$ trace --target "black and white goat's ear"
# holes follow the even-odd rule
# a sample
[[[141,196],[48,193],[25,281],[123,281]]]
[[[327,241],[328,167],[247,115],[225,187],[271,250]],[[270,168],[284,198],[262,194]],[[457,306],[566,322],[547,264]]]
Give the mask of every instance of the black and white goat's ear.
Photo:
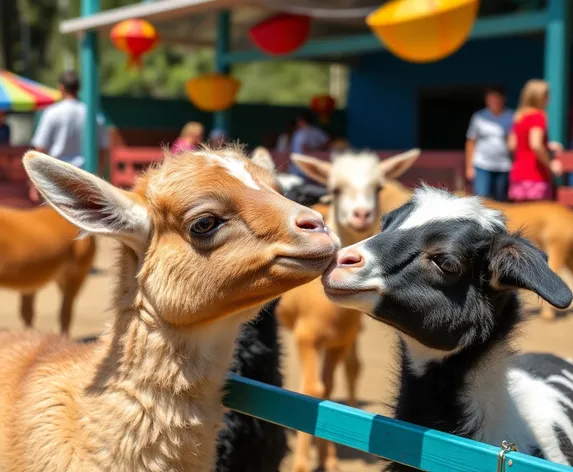
[[[255,149],[252,154],[251,161],[271,173],[275,172],[275,164],[270,153],[267,148],[260,146]]]
[[[420,155],[421,153],[420,149],[413,149],[382,160],[379,166],[380,179],[395,179],[399,177],[410,168]]]
[[[493,280],[498,287],[515,287],[532,291],[554,306],[561,309],[567,308],[571,304],[573,297],[572,292],[562,279],[548,267],[546,254],[522,237],[511,235],[499,235],[492,248],[490,263],[490,268]]]
[[[327,185],[332,166],[330,162],[321,160],[316,158],[300,154],[294,153],[291,155],[291,159],[297,167],[301,169],[304,174],[314,180],[324,185]]]
[[[145,247],[149,234],[150,227],[149,218],[145,207],[137,201],[136,197],[128,192],[119,189],[91,174],[59,160],[38,152],[30,151],[23,157],[23,163],[28,176],[47,202],[65,218],[85,232],[113,237],[137,251]]]

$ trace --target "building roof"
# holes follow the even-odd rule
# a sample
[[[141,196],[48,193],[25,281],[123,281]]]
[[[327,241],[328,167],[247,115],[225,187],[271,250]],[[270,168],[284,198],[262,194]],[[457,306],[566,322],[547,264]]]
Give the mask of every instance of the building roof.
[[[365,17],[380,6],[384,0],[290,0],[286,2],[282,0],[156,0],[136,3],[128,6],[103,11],[94,15],[66,20],[60,24],[60,32],[65,33],[79,33],[89,30],[107,30],[120,21],[133,18],[146,19],[154,24],[164,44],[186,45],[195,47],[204,46],[211,46],[215,44],[217,31],[216,24],[217,12],[223,9],[232,9],[231,24],[231,51],[252,51],[253,47],[248,37],[249,28],[265,18],[280,11],[305,14],[314,18],[311,35],[312,39],[326,40],[337,37],[369,34],[370,31],[365,23]],[[482,0],[480,6],[480,16],[510,12],[517,7],[515,0]]]

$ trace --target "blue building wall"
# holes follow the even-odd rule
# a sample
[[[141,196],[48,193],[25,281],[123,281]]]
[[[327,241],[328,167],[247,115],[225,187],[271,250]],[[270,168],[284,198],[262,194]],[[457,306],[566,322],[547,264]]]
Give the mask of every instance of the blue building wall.
[[[418,106],[418,93],[422,87],[430,87],[504,84],[508,95],[508,106],[516,106],[521,87],[529,78],[543,78],[543,42],[541,38],[516,37],[473,41],[468,43],[459,51],[445,60],[429,64],[414,64],[405,62],[386,52],[378,53],[361,57],[351,69],[349,94],[347,105],[347,137],[354,146],[378,149],[403,149],[417,146]]]

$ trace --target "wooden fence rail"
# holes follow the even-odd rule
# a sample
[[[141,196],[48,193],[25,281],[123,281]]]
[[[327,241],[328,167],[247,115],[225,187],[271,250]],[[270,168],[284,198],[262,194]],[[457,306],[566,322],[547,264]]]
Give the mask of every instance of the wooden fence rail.
[[[314,398],[232,374],[228,383],[228,391],[224,401],[227,407],[239,412],[292,429],[300,431],[419,469],[434,472],[498,472],[498,460],[502,448],[489,445],[378,415],[330,401]],[[573,472],[572,468],[517,452],[508,452],[505,457],[505,466],[501,472]]]

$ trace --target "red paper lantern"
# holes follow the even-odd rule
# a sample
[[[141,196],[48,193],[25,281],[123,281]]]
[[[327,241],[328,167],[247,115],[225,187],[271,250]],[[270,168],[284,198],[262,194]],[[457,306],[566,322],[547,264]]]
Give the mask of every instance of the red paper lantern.
[[[307,16],[282,13],[271,17],[250,28],[249,35],[255,45],[266,53],[273,55],[285,55],[291,53],[302,46],[308,39],[310,33],[311,19]]]
[[[150,51],[158,44],[159,36],[154,27],[148,21],[137,19],[129,19],[121,22],[114,26],[110,35],[111,39],[117,48],[129,55],[128,67],[135,66],[141,68],[141,56]]]
[[[329,95],[318,95],[311,99],[310,107],[314,112],[318,114],[321,123],[327,123],[330,115],[335,109],[336,103],[335,99]]]

